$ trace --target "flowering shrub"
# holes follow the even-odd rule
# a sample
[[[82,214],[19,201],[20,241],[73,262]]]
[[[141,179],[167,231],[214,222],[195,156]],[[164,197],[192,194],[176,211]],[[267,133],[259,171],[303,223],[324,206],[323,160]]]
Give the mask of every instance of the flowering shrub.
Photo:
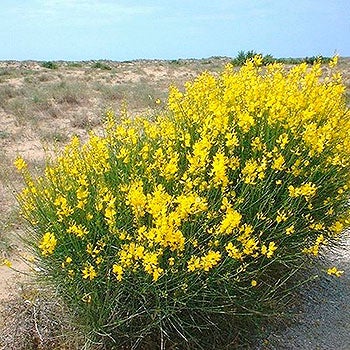
[[[322,245],[336,241],[339,235],[349,224],[347,220],[350,185],[350,114],[345,105],[340,75],[332,71],[323,80],[320,63],[309,67],[304,63],[287,70],[280,63],[261,68],[261,57],[257,56],[236,72],[229,64],[219,78],[204,72],[193,82],[186,84],[184,93],[171,87],[168,103],[168,111],[152,121],[142,117],[131,119],[125,113],[118,123],[112,111],[107,112],[105,136],[92,135],[84,146],[76,136],[55,161],[49,162],[42,177],[33,179],[24,161],[18,158],[15,165],[22,173],[27,186],[18,196],[23,213],[33,228],[29,241],[35,252],[42,274],[46,275],[64,298],[80,315],[91,338],[110,345],[130,344],[144,346],[152,341],[159,341],[162,349],[166,344],[179,343],[188,348],[215,348],[220,334],[226,343],[234,340],[238,320],[246,315],[266,315],[268,306],[275,305],[279,291],[286,290],[286,282],[309,256],[317,256]]]

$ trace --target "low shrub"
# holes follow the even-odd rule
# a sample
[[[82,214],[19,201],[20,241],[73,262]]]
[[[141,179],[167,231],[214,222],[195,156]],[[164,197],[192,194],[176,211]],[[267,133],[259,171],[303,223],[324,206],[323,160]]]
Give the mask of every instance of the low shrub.
[[[333,72],[322,80],[320,63],[308,67],[305,63],[288,70],[281,64],[273,64],[261,69],[261,57],[255,56],[237,72],[229,64],[219,78],[205,72],[191,83],[186,83],[184,92],[171,88],[166,112],[151,121],[143,117],[131,118],[124,111],[118,120],[112,111],[107,112],[104,136],[91,134],[87,143],[81,144],[76,136],[56,160],[49,161],[44,174],[38,178],[32,178],[24,160],[20,158],[15,162],[27,185],[18,197],[24,215],[32,227],[26,241],[33,249],[40,272],[72,309],[80,315],[79,322],[85,325],[87,338],[105,348],[124,347],[148,349],[174,347],[197,349],[232,348],[244,328],[257,320],[279,312],[279,307],[292,287],[301,281],[295,280],[295,273],[326,244],[333,244],[349,223],[347,217],[349,210],[350,114],[344,102],[344,90],[339,73]],[[335,66],[336,57],[329,65]]]
[[[321,55],[316,56],[301,58],[280,58],[276,59],[277,62],[287,64],[296,64],[305,63],[311,65],[315,64],[316,63],[326,64],[331,62],[331,58],[329,57],[325,57]]]
[[[236,57],[232,60],[232,64],[236,66],[240,66],[244,65],[246,61],[251,59],[258,54],[253,50],[248,51],[246,52],[242,50],[240,51],[239,51]]]
[[[91,67],[96,69],[107,70],[111,70],[112,68],[110,66],[103,62],[99,61],[98,61],[94,63]]]
[[[259,53],[259,54],[252,50],[246,52],[241,50],[238,53],[236,57],[232,60],[232,64],[236,66],[243,66],[246,61],[254,58],[255,56],[260,55],[262,59],[261,64],[264,65],[276,63],[292,64],[294,65],[304,63],[311,65],[318,63],[325,64],[330,63],[331,59],[330,57],[325,57],[321,55],[309,57],[301,58],[276,58],[269,54],[265,55]]]
[[[49,61],[44,61],[46,62],[42,62],[41,66],[45,68],[52,69],[57,69],[58,67],[58,66],[55,62]]]

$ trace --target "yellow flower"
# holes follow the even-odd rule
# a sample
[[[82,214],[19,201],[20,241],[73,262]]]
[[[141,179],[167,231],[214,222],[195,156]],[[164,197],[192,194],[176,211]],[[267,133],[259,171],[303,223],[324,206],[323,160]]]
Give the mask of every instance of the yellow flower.
[[[295,230],[294,225],[289,226],[287,229],[286,227],[286,231],[285,231],[287,235],[289,235],[295,232]]]
[[[83,276],[84,279],[88,279],[93,280],[97,275],[97,274],[94,267],[90,265],[88,266],[87,266],[82,270]]]
[[[201,197],[194,193],[191,192],[185,195],[181,195],[176,198],[176,202],[178,203],[178,206],[176,210],[176,214],[182,219],[187,219],[188,216],[191,215],[207,210],[207,204],[206,199]]]
[[[279,145],[281,149],[284,149],[288,142],[289,142],[288,135],[285,133],[284,133],[279,136],[279,137],[276,141]]]
[[[243,113],[238,115],[238,124],[244,133],[247,133],[251,127],[255,125],[255,121],[253,116],[247,113]]]
[[[27,168],[27,165],[23,158],[19,157],[15,160],[14,164],[18,171],[22,171],[23,169]]]
[[[12,262],[5,258],[4,257],[2,264],[8,267],[9,268],[13,267],[12,266]]]
[[[158,252],[149,252],[143,255],[142,260],[142,264],[144,268],[145,272],[153,276],[153,281],[157,281],[161,274],[164,272],[163,269],[158,266],[158,258],[160,254],[159,250]]]
[[[92,299],[91,295],[89,294],[85,294],[82,298],[81,300],[84,302],[89,303],[91,303]]]
[[[264,145],[260,137],[255,137],[251,143],[251,146],[253,150],[261,151],[263,149]]]
[[[220,252],[216,251],[209,251],[208,254],[207,254],[201,258],[201,268],[205,271],[209,271],[213,266],[217,265],[221,258],[221,256]]]
[[[225,248],[227,252],[228,255],[232,258],[237,260],[241,260],[243,256],[243,255],[236,246],[233,245],[232,242],[229,242],[226,246]]]
[[[277,223],[280,223],[286,221],[288,218],[287,214],[282,210],[283,211],[278,210],[276,219]]]
[[[276,158],[275,158],[272,165],[272,169],[280,171],[283,170],[284,166],[284,162],[285,162],[284,158],[281,154]]]
[[[239,145],[239,140],[236,134],[231,132],[229,132],[225,134],[226,141],[225,145],[232,150],[234,147]]]
[[[89,193],[88,189],[87,189],[82,186],[80,186],[76,192],[77,199],[82,201],[86,199],[89,195]]]
[[[339,277],[345,272],[340,270],[339,270],[335,267],[331,267],[333,268],[328,268],[327,273],[328,275],[332,275],[338,277]]]
[[[253,279],[252,281],[251,279],[251,285],[252,287],[256,287],[257,285],[257,281]]]
[[[289,196],[293,198],[301,196],[304,196],[307,201],[308,199],[309,201],[310,197],[314,196],[317,190],[317,189],[316,185],[310,182],[304,184],[299,187],[295,187],[291,185],[288,188],[289,192]]]
[[[303,249],[303,253],[307,254],[311,254],[315,256],[317,256],[319,252],[319,249],[321,245],[326,245],[327,243],[327,242],[323,234],[320,234],[317,238],[315,244],[309,248],[305,248]]]
[[[196,269],[200,269],[206,271],[208,271],[213,267],[218,264],[221,258],[221,253],[217,251],[213,251],[211,250],[205,255],[201,257],[198,257],[193,255],[187,263],[188,267],[188,271],[192,272],[196,270]]]
[[[171,256],[168,260],[169,266],[173,266],[175,262],[175,259],[172,257]]]
[[[335,55],[329,63],[329,67],[332,68],[334,68],[338,63],[339,56],[337,55]]]
[[[273,241],[269,243],[268,247],[264,244],[261,248],[261,254],[267,256],[265,257],[270,258],[272,257],[274,253],[277,248],[276,244]]]
[[[193,154],[186,155],[190,165],[189,172],[192,173],[196,173],[196,172],[201,170],[205,167],[209,154],[210,149],[212,145],[208,137],[206,137],[206,136],[196,142],[193,146]]]
[[[103,262],[103,258],[99,256],[98,256],[95,261],[96,265],[98,265],[102,263]]]
[[[151,214],[154,218],[161,216],[165,209],[165,212],[172,200],[172,198],[166,191],[164,187],[160,184],[159,184],[153,192],[152,194],[148,194],[147,197],[147,212]]]
[[[196,270],[201,268],[201,263],[200,258],[195,256],[191,256],[190,260],[187,263],[188,271],[192,272]]]
[[[339,221],[337,221],[331,225],[330,230],[336,234],[338,234],[342,232],[344,228],[344,225]]]
[[[106,220],[109,225],[113,225],[114,221],[115,223],[115,219],[114,217],[117,213],[115,209],[113,203],[112,205],[108,205],[105,210],[105,216]]]
[[[267,162],[265,158],[264,157],[260,160],[252,159],[248,159],[246,162],[244,167],[241,172],[243,177],[243,181],[247,184],[255,185],[256,184],[256,180],[257,178],[261,180],[264,179],[265,175],[265,171],[267,166]]]
[[[121,281],[122,279],[123,273],[123,269],[120,265],[116,264],[113,265],[113,270],[112,270],[115,275],[116,273],[116,277],[118,281]]]
[[[88,230],[80,224],[78,225],[73,224],[67,229],[67,233],[71,233],[76,235],[77,237],[81,238],[87,235],[88,234]]]
[[[268,251],[266,255],[268,257],[266,258],[271,258],[277,248],[277,247],[275,243],[275,241],[274,243],[273,241],[269,243]]]
[[[220,225],[219,232],[222,233],[228,234],[232,233],[234,229],[238,227],[242,218],[242,215],[237,211],[231,208],[227,208],[226,214]]]
[[[228,162],[227,158],[223,153],[219,152],[214,156],[213,163],[213,168],[211,174],[213,178],[213,182],[216,187],[220,185],[224,186],[225,188],[228,184],[228,178],[226,172],[226,166]]]
[[[163,269],[158,267],[159,268],[156,268],[154,269],[152,274],[153,278],[153,281],[157,281],[161,275],[164,271]]]
[[[58,196],[54,201],[54,205],[57,207],[56,212],[59,219],[61,221],[63,217],[68,216],[69,216],[73,213],[73,209],[68,205],[68,203],[67,199],[62,196]]]
[[[53,254],[55,248],[57,244],[57,239],[56,239],[54,234],[49,232],[48,232],[46,233],[45,233],[39,245],[40,250],[41,248],[42,254],[43,256],[47,256]]]

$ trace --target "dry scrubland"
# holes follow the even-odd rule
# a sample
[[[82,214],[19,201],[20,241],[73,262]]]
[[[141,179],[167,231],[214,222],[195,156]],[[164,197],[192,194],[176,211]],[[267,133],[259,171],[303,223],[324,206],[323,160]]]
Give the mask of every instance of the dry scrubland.
[[[229,58],[212,58],[204,60],[149,61],[117,62],[57,62],[54,69],[44,68],[40,62],[0,62],[0,257],[11,260],[15,269],[28,272],[27,265],[18,257],[26,254],[16,237],[23,230],[13,193],[21,187],[21,180],[13,165],[14,159],[19,155],[26,159],[33,172],[42,170],[45,165],[45,151],[63,147],[74,134],[86,140],[90,130],[101,132],[105,111],[110,107],[118,113],[125,103],[129,112],[134,115],[145,114],[154,115],[165,108],[169,85],[174,85],[181,88],[186,81],[191,80],[203,71],[218,73],[222,71]],[[5,344],[3,349],[54,349],[59,343],[61,348],[78,348],[79,338],[67,340],[62,335],[69,330],[74,331],[74,327],[64,318],[65,312],[59,303],[47,296],[46,291],[39,290],[28,282],[28,277],[1,266],[0,285],[1,316],[0,321],[0,345]],[[341,59],[339,63],[347,90],[348,100],[350,95],[350,59]],[[276,344],[277,348],[288,348],[282,346],[280,337],[271,335],[269,339],[270,344]],[[337,295],[337,285],[331,280],[332,296]],[[295,346],[307,347],[309,343],[300,340]],[[322,294],[324,299],[329,298],[322,284]],[[306,323],[299,330],[307,329],[311,321]],[[290,341],[291,345],[296,335],[290,334]],[[344,288],[344,282],[339,282],[340,288]],[[316,303],[322,303],[322,300],[315,298]],[[333,313],[329,312],[328,317],[332,319]]]

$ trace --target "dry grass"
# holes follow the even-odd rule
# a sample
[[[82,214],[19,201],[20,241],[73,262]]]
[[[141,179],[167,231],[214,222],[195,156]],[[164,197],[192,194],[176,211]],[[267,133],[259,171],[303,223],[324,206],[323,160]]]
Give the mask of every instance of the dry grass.
[[[0,335],[0,350],[33,350],[40,349],[44,350],[55,349],[70,350],[83,348],[84,340],[80,334],[79,330],[74,327],[63,304],[56,299],[52,291],[48,290],[37,289],[35,285],[24,284],[21,285],[17,294],[12,297],[13,298],[2,305],[0,321],[1,330]]]

